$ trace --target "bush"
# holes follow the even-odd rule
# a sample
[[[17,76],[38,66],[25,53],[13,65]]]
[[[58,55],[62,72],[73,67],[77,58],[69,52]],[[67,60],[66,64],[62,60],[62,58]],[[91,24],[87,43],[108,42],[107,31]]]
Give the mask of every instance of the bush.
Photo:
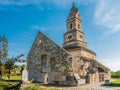
[[[116,71],[118,72],[111,72],[111,77],[114,78],[120,78],[120,71]]]

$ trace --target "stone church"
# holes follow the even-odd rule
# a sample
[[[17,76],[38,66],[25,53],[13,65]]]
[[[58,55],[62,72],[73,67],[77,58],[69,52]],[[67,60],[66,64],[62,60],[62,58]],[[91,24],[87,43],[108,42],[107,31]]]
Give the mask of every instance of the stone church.
[[[78,8],[73,4],[68,17],[66,21],[66,28],[67,30],[65,34],[64,35],[64,42],[62,47],[58,45],[53,41],[41,32],[38,32],[38,33],[34,42],[31,48],[27,58],[28,72],[28,76],[29,80],[34,79],[35,82],[39,82],[53,84],[72,85],[76,85],[86,83],[92,83],[101,82],[105,80],[110,80],[110,69],[105,66],[97,61],[96,58],[96,53],[87,48],[87,44],[84,39],[84,34],[82,31],[82,22]]]

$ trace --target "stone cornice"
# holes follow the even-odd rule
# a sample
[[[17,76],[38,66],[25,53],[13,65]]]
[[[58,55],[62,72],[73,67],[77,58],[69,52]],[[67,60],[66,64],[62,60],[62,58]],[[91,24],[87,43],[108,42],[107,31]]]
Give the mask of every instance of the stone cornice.
[[[67,31],[64,35],[69,34],[67,33],[72,33],[76,31],[81,32],[79,33],[85,34],[83,32],[79,30],[74,29],[72,30]]]

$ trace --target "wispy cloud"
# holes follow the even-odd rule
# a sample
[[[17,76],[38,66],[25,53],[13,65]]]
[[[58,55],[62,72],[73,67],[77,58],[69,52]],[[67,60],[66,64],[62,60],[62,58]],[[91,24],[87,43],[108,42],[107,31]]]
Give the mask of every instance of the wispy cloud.
[[[120,11],[120,4],[119,6],[120,1],[118,0],[112,1],[114,0],[98,0],[97,4],[96,5],[96,9],[94,14],[95,22],[97,22],[98,25],[100,25],[104,26],[108,28],[108,31],[104,33],[106,34],[104,35],[111,35],[113,33],[120,31],[120,14],[119,9]]]
[[[35,5],[42,3],[46,3],[53,4],[57,6],[67,6],[69,4],[73,3],[73,2],[77,4],[78,3],[84,2],[84,0],[61,0],[63,1],[59,0],[1,0],[0,3],[0,5],[22,5],[35,4],[33,5],[37,4]],[[87,3],[92,1],[94,0],[88,0]]]
[[[0,3],[0,5],[11,5],[22,6],[32,4],[38,4],[42,1],[40,0],[1,0]]]
[[[23,6],[32,5],[37,6],[39,10],[44,10],[44,8],[49,8],[50,6],[54,6],[58,8],[69,8],[69,5],[70,7],[73,2],[76,4],[87,4],[92,1],[94,0],[88,0],[87,2],[84,0],[61,0],[63,1],[59,0],[0,0],[0,6],[12,6],[10,7],[15,6]],[[44,7],[43,4],[47,4],[48,7]]]
[[[34,5],[32,6],[37,6],[39,10],[43,11],[44,9],[44,8],[40,6],[42,5],[40,5],[42,1],[40,0],[0,0],[0,10],[7,10],[18,11],[16,10],[20,11],[18,10],[23,9],[23,6]]]
[[[102,58],[104,59],[100,58],[99,60],[102,60],[100,62],[109,68],[113,71],[117,71],[120,70],[120,58]]]
[[[38,25],[34,25],[30,26],[31,29],[41,31],[45,31],[46,29],[45,28]]]

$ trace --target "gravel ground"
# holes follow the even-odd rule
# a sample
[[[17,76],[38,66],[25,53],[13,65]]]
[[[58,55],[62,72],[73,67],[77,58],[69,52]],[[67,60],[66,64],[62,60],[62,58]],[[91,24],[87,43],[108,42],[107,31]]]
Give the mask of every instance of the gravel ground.
[[[82,85],[74,87],[56,87],[62,90],[120,90],[120,87],[116,87],[106,86],[102,86],[101,83],[98,83],[94,84],[90,84]]]

